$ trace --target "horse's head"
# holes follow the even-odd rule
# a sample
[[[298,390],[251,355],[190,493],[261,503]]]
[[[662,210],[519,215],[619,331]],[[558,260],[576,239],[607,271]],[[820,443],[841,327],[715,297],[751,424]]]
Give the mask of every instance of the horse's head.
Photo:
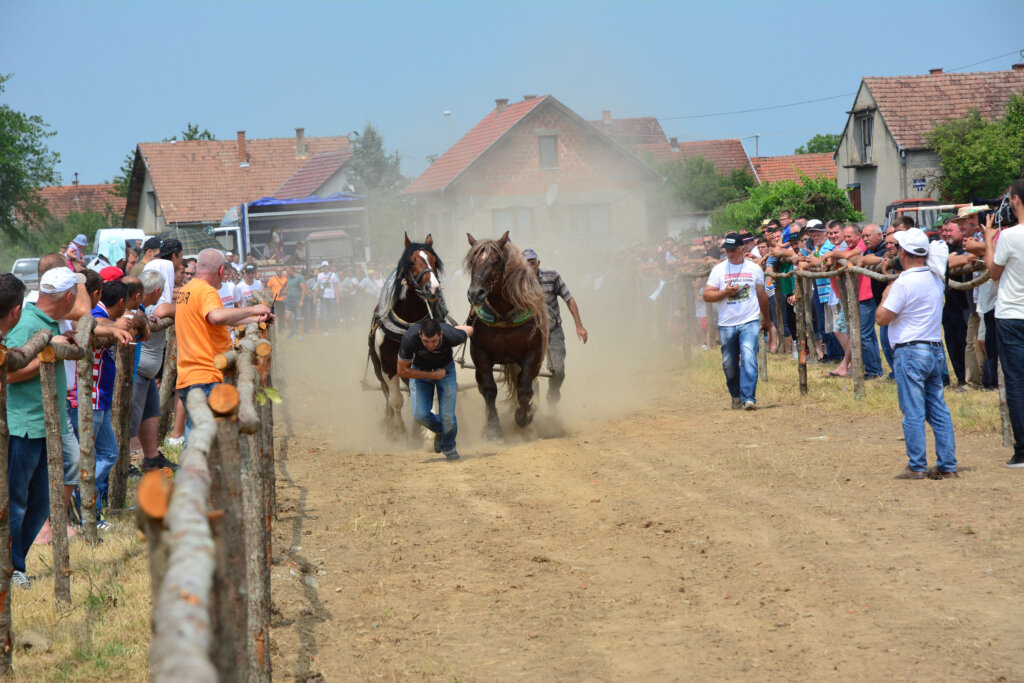
[[[404,273],[406,284],[428,303],[434,303],[441,296],[441,286],[437,275],[441,270],[440,260],[433,250],[432,236],[428,235],[422,244],[412,243],[406,233],[405,240],[405,251],[400,269]]]
[[[478,242],[471,234],[467,233],[467,237],[471,248],[466,260],[466,267],[470,275],[470,283],[467,294],[470,305],[481,305],[486,301],[490,292],[500,292],[503,286],[506,262],[505,247],[509,237],[508,231],[498,240],[483,240]]]

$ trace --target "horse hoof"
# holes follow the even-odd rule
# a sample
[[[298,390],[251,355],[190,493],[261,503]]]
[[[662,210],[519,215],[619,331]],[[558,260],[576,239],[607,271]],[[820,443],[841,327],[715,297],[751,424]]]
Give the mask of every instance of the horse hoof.
[[[515,422],[520,428],[524,428],[532,423],[534,416],[534,410],[531,409],[527,411],[516,410],[515,415]]]
[[[503,440],[503,435],[502,430],[498,427],[488,427],[485,431],[485,435],[488,440],[493,441],[499,441]]]

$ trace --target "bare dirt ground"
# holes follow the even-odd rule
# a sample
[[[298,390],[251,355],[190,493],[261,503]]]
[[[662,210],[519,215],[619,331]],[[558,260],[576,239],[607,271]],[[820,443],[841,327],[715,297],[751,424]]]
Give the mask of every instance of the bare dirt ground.
[[[383,401],[377,393],[350,391],[360,374],[334,354],[338,340],[317,338],[282,355],[275,371],[286,400],[277,417],[280,515],[274,539],[274,675],[279,680],[537,681],[755,679],[1021,680],[1024,676],[1023,478],[1001,465],[1007,454],[993,434],[958,434],[960,480],[906,482],[891,478],[905,463],[898,417],[826,411],[799,397],[762,405],[756,413],[731,411],[722,381],[695,383],[679,362],[652,363],[648,357],[569,375],[560,421],[539,410],[537,440],[523,443],[506,421],[507,444],[480,441],[482,403],[474,391],[460,395],[460,462],[449,463],[423,448],[390,446],[377,435]],[[595,340],[585,349],[570,342],[570,364],[592,352]],[[361,334],[348,335],[357,349]]]

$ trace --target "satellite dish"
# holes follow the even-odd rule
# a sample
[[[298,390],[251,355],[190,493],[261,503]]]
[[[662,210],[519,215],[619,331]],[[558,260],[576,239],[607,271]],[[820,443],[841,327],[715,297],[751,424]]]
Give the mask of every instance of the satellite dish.
[[[551,184],[547,190],[546,199],[546,203],[548,206],[552,206],[557,196],[558,188],[557,184]]]

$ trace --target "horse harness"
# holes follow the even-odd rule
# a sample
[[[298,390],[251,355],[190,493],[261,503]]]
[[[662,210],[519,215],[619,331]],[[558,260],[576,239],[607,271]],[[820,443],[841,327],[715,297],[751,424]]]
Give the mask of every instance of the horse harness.
[[[502,328],[512,328],[521,326],[533,318],[533,312],[527,309],[515,310],[503,315],[498,313],[490,306],[489,301],[485,300],[483,304],[473,306],[471,316],[475,316],[481,323],[489,327]]]

